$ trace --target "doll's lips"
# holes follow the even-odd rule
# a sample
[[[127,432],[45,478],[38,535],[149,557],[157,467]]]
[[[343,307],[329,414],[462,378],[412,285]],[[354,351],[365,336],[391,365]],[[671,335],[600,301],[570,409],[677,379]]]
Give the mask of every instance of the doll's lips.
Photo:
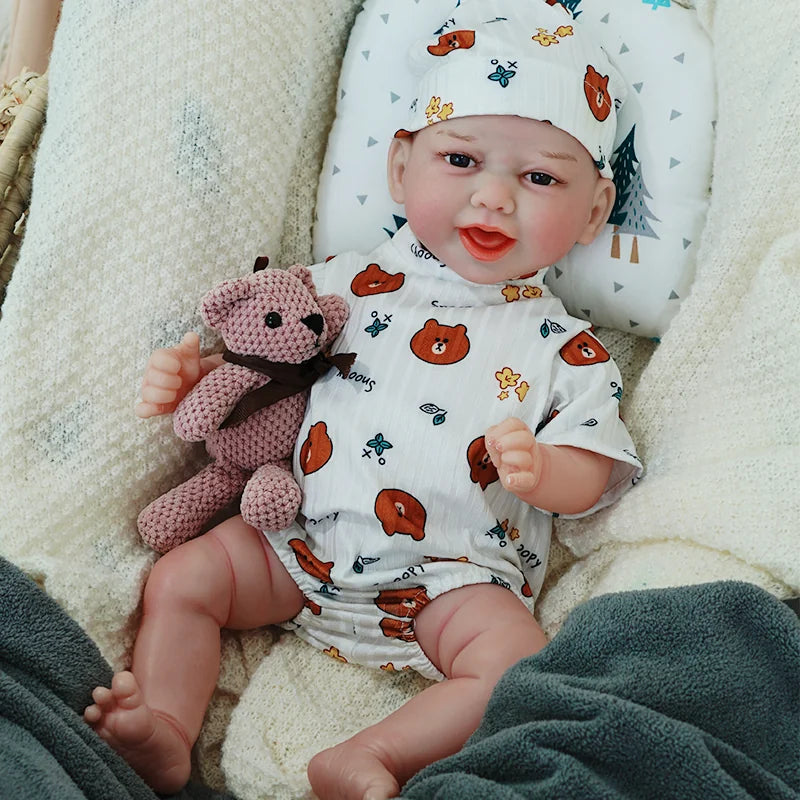
[[[498,260],[507,254],[516,243],[516,239],[508,236],[501,229],[479,226],[459,228],[459,234],[462,244],[469,254],[477,260],[490,262]]]

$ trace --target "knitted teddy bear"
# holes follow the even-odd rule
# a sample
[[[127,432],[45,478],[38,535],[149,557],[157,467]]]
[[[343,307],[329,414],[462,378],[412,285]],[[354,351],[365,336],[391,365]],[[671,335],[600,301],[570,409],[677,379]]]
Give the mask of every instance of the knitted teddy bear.
[[[299,266],[281,269],[265,269],[267,258],[257,259],[254,274],[221,283],[202,298],[200,313],[207,325],[220,333],[226,347],[223,364],[202,378],[175,409],[173,423],[176,434],[185,441],[204,441],[213,461],[200,472],[150,503],[139,515],[138,525],[143,541],[162,554],[202,532],[212,517],[241,495],[241,516],[257,529],[275,531],[288,527],[298,512],[302,493],[291,472],[291,456],[303,417],[310,384],[334,365],[345,375],[354,358],[353,354],[329,356],[324,353],[340,332],[350,311],[344,299],[334,294],[317,296],[309,269]]]

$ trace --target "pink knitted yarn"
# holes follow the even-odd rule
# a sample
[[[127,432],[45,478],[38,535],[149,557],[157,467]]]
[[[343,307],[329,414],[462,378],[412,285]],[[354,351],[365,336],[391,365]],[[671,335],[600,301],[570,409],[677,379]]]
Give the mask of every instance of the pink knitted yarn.
[[[268,383],[270,378],[245,367],[227,362],[202,378],[174,411],[175,434],[187,441],[205,441],[208,453],[215,460],[197,475],[153,501],[138,516],[139,535],[154,549],[162,554],[202,532],[210,519],[242,493],[241,513],[247,522],[260,530],[281,530],[290,524],[299,510],[301,492],[291,473],[291,457],[306,405],[308,390],[287,397],[252,414],[243,423],[219,430],[221,424],[243,395]],[[296,265],[287,270],[269,269],[219,284],[202,299],[201,313],[208,326],[219,331],[227,348],[235,353],[256,356],[272,361],[300,364],[322,351],[338,336],[348,315],[347,303],[337,295],[317,296],[309,269]]]

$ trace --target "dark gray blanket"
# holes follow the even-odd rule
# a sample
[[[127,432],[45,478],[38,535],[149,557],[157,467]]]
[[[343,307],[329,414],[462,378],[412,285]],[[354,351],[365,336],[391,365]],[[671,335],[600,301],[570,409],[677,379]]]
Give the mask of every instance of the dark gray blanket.
[[[424,769],[405,786],[401,796],[410,800],[570,800],[745,800],[797,800],[800,796],[800,623],[783,603],[751,584],[722,582],[691,587],[624,593],[597,598],[579,607],[544,651],[513,666],[498,683],[482,723],[461,752]]]
[[[111,670],[89,638],[39,587],[5,559],[0,558],[0,800],[156,800],[157,796],[82,720],[83,708],[91,702],[91,690],[98,684],[110,685]],[[235,800],[200,786],[190,785],[174,800]]]

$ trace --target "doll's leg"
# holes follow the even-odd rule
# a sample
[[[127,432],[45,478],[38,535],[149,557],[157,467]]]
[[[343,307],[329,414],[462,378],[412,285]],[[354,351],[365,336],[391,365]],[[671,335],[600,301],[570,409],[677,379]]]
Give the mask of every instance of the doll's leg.
[[[325,800],[382,800],[396,796],[404,783],[424,766],[457,751],[478,726],[492,691],[503,672],[520,659],[538,652],[547,643],[544,634],[526,607],[508,590],[492,584],[479,584],[454,590],[436,598],[417,615],[414,628],[417,640],[428,657],[449,678],[426,689],[384,720],[368,728],[341,744],[317,755],[309,765],[309,778],[316,793]]]
[[[170,793],[179,790],[189,778],[191,747],[197,737],[218,676],[220,653],[220,628],[249,629],[290,619],[302,610],[302,594],[261,533],[246,525],[240,517],[234,517],[206,534],[172,550],[156,563],[145,588],[142,620],[135,645],[131,672],[115,674],[111,689],[100,687],[92,694],[96,703],[85,710],[85,719],[106,739],[157,792]]]

